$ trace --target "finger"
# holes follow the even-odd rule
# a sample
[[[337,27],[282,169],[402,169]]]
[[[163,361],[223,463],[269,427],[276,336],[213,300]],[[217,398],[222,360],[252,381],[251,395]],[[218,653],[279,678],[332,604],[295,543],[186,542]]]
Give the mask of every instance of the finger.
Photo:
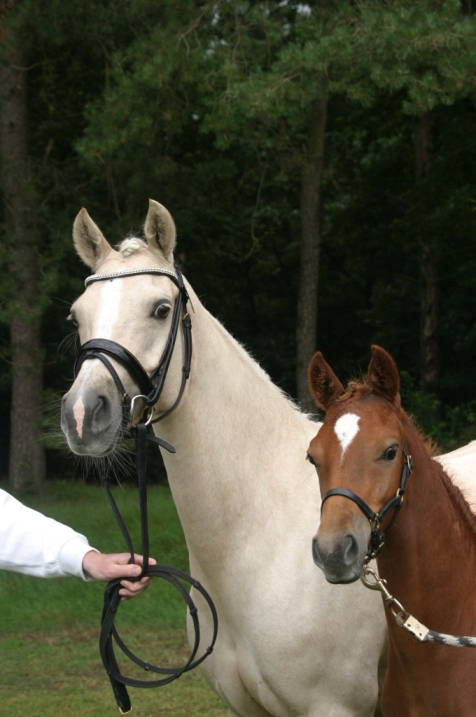
[[[131,592],[137,593],[143,590],[150,585],[151,579],[146,577],[136,581],[132,582],[125,580],[121,581],[121,587]]]
[[[144,560],[142,555],[136,554],[134,554],[134,560],[135,564],[139,565],[143,565]],[[153,565],[157,564],[157,562],[153,557],[149,557],[148,560],[149,565]],[[130,559],[130,556],[127,557]]]
[[[130,578],[134,577],[138,577],[141,573],[141,567],[137,564],[130,564],[122,565],[117,565],[118,577]]]
[[[127,588],[123,587],[119,590],[119,594],[122,599],[129,599],[137,596],[141,594],[148,586],[147,584],[143,585],[139,585],[139,587],[136,587],[137,584],[132,584],[132,586]]]

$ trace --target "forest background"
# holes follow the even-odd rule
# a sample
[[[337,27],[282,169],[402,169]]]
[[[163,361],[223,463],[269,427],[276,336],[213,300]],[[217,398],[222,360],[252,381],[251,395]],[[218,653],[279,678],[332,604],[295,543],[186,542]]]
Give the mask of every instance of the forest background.
[[[150,196],[171,211],[178,229],[177,261],[205,304],[252,353],[278,385],[312,411],[306,385],[306,366],[315,348],[321,349],[343,379],[368,365],[371,342],[389,349],[402,371],[404,405],[446,450],[476,438],[476,23],[472,0],[317,0],[312,2],[215,0],[0,0],[0,402],[4,416],[0,438],[0,475],[15,493],[40,492],[46,477],[68,477],[77,469],[59,440],[59,398],[69,385],[77,342],[66,320],[71,302],[81,292],[87,271],[73,252],[71,224],[83,205],[112,244],[141,229]]]

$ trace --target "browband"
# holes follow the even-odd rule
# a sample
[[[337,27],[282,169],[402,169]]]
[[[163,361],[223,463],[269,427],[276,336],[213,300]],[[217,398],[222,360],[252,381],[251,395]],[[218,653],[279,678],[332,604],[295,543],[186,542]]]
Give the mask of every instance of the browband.
[[[159,274],[166,275],[173,279],[178,286],[180,284],[176,273],[171,270],[155,267],[147,267],[145,268],[133,269],[117,272],[101,274],[94,274],[87,277],[84,283],[86,288],[91,283],[104,280],[113,279],[119,277],[130,276],[140,274]]]

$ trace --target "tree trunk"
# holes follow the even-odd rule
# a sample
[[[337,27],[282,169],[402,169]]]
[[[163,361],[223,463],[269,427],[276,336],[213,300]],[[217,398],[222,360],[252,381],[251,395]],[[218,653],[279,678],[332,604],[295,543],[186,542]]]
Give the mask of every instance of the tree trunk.
[[[308,389],[307,374],[307,367],[316,347],[317,333],[319,264],[321,243],[321,187],[324,158],[324,143],[327,115],[327,77],[321,76],[316,97],[312,102],[308,126],[307,144],[301,178],[301,198],[300,202],[302,233],[301,238],[300,273],[297,313],[296,346],[297,357],[296,370],[297,396],[303,409],[312,412],[316,410]]]
[[[475,8],[475,4],[474,0],[461,0],[461,8],[462,12],[463,20],[468,20],[472,18]],[[473,89],[469,94],[469,99],[472,105],[474,110],[476,111],[476,90]]]
[[[12,387],[9,485],[13,493],[40,492],[45,478],[45,462],[44,449],[41,444],[42,370],[40,343],[40,315],[38,291],[38,258],[33,226],[33,191],[28,162],[26,80],[25,62],[21,50],[12,43],[6,42],[8,13],[14,9],[15,0],[0,0],[0,128],[1,189],[4,213],[5,249],[9,259],[9,277],[10,295],[7,299],[6,306],[10,322]]]
[[[437,252],[429,238],[423,237],[419,240],[421,249],[419,264],[420,286],[420,373],[421,385],[424,392],[435,396],[440,375],[440,357],[438,333],[439,319],[439,285]],[[428,177],[432,155],[431,129],[429,113],[425,113],[417,119],[414,134],[415,156],[415,176],[417,184],[423,181]]]
[[[428,243],[424,242],[421,247],[420,264],[420,350],[421,384],[424,392],[436,396],[437,388],[440,375],[440,358],[438,335],[439,312],[438,308],[439,298],[437,255]]]

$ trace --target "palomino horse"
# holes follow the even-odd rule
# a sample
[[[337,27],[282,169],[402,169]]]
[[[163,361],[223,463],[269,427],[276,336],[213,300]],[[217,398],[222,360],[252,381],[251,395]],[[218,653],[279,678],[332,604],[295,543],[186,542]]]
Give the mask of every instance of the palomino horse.
[[[312,467],[305,459],[308,444],[319,426],[297,410],[248,354],[205,309],[187,283],[192,324],[193,347],[190,378],[183,384],[184,336],[179,329],[161,395],[152,417],[160,417],[182,397],[175,409],[153,427],[156,434],[176,447],[176,454],[164,453],[167,474],[189,549],[191,575],[202,583],[215,602],[219,617],[218,639],[213,653],[201,664],[206,679],[227,704],[231,717],[371,717],[377,701],[379,660],[386,651],[386,625],[379,597],[357,585],[350,588],[330,586],[315,567],[308,547],[315,528],[320,496]],[[138,359],[149,376],[154,374],[166,346],[180,282],[173,261],[176,229],[168,211],[152,200],[144,227],[146,239],[126,239],[114,251],[83,208],[75,221],[73,237],[79,255],[96,275],[70,310],[83,345],[93,339],[120,344]],[[71,449],[77,454],[101,457],[113,452],[121,436],[122,406],[118,385],[101,359],[91,358],[82,363],[74,383],[62,401],[62,426]],[[145,392],[120,361],[106,355],[130,397]],[[203,646],[210,644],[211,629],[203,612]]]
[[[313,546],[314,559],[330,583],[352,583],[360,577],[363,565],[376,551],[379,575],[386,581],[388,591],[409,612],[431,629],[454,635],[476,635],[475,581],[476,577],[476,518],[461,494],[438,463],[432,459],[431,446],[425,441],[400,405],[399,376],[394,360],[381,348],[373,346],[368,373],[363,382],[350,382],[345,390],[319,351],[314,355],[309,368],[310,386],[318,406],[327,412],[324,424],[310,444],[308,456],[317,469],[323,499],[321,521]],[[382,695],[382,710],[386,717],[427,717],[474,716],[476,709],[476,653],[473,649],[419,643],[397,623],[386,609],[389,633],[389,662]]]

